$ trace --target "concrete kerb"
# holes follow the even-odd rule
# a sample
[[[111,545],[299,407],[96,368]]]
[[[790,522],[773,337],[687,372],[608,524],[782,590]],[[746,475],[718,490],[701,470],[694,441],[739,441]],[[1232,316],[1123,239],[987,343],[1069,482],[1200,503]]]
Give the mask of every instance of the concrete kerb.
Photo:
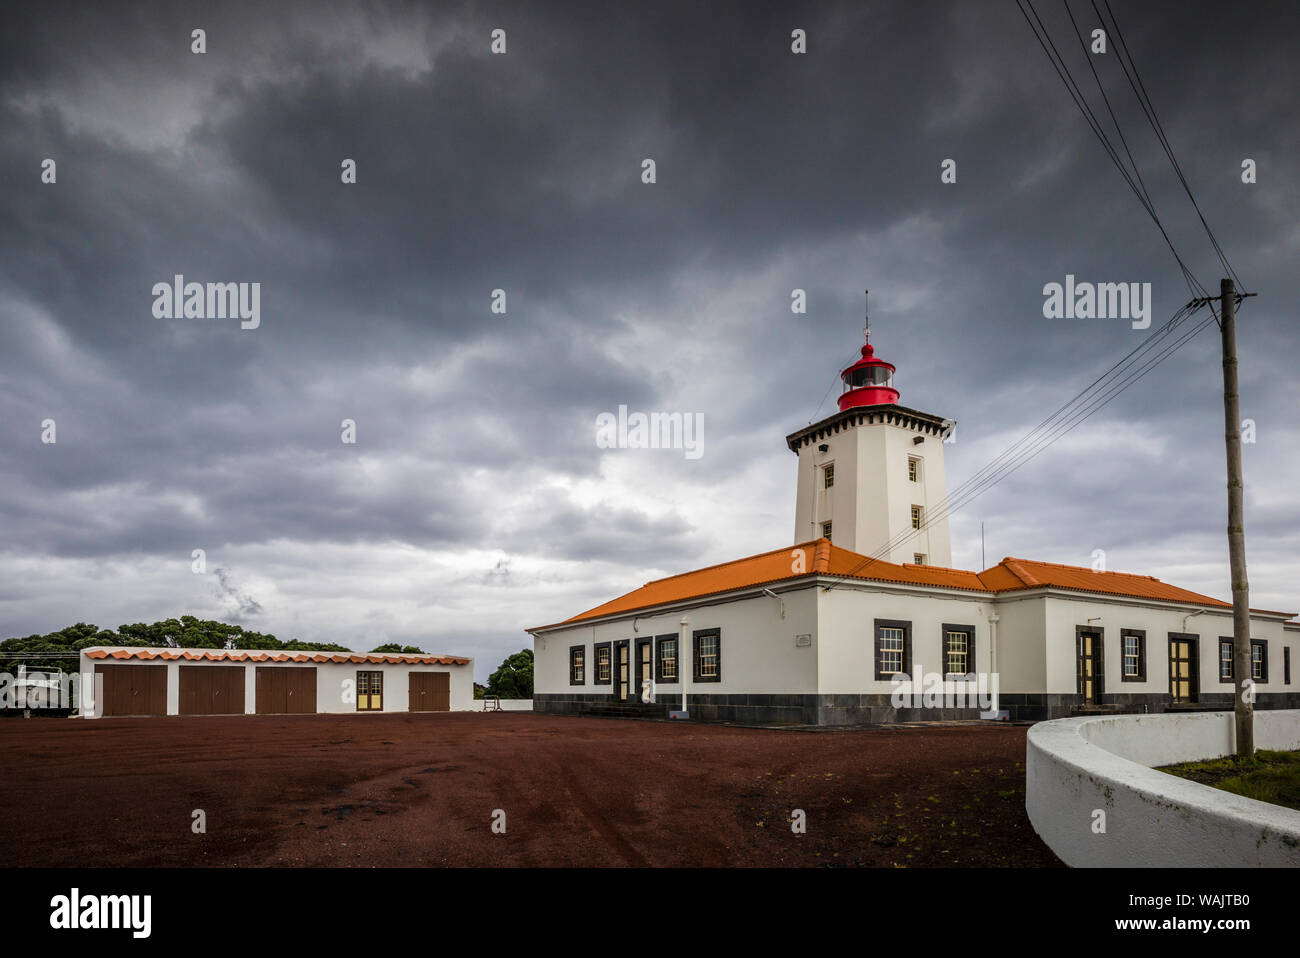
[[[1040,723],[1028,732],[1026,763],[1026,809],[1035,830],[1064,862],[1075,867],[1189,867],[1300,866],[1300,812],[1226,792],[1154,770],[1154,766],[1230,755],[1234,741],[1232,713],[1208,712],[1072,718]],[[1300,709],[1256,712],[1256,743],[1259,748],[1300,749]]]

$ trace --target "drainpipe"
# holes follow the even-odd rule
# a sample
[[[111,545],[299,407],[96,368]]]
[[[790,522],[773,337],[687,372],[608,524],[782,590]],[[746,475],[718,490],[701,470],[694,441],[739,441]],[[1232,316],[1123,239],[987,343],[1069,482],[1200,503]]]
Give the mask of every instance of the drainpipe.
[[[1182,620],[1182,626],[1181,631],[1186,634],[1187,620],[1192,617],[1205,613],[1207,610],[1202,608],[1192,613],[1185,615]]]
[[[678,665],[682,686],[682,698],[681,709],[682,713],[688,713],[688,701],[689,665],[691,661],[689,643],[689,616],[684,614],[680,619],[679,628],[679,661]]]
[[[1000,690],[1000,682],[997,678],[997,625],[1000,620],[1000,615],[995,611],[991,611],[988,617],[990,640],[990,674],[989,678],[990,690],[995,682]],[[996,695],[991,702],[991,711],[995,717],[1001,703]]]

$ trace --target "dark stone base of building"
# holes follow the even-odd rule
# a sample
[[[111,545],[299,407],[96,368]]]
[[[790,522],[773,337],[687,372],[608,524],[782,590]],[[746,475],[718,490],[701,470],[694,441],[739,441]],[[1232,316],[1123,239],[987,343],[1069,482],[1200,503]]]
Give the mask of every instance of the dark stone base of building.
[[[689,711],[691,720],[759,725],[797,725],[818,724],[817,703],[818,696],[793,694],[749,695],[719,695],[704,693],[691,693],[689,697]],[[667,718],[669,711],[681,710],[681,694],[660,695],[654,704],[631,703],[619,704],[610,693],[574,693],[534,694],[532,707],[535,712],[554,714],[597,715],[656,718]]]
[[[1065,694],[1026,694],[1004,693],[999,695],[999,708],[1008,711],[1011,719],[1017,721],[1037,721],[1083,715],[1126,714],[1150,714],[1168,712],[1231,711],[1234,705],[1232,692],[1202,692],[1194,703],[1174,703],[1169,693],[1105,693],[1100,695],[1098,704],[1085,706],[1081,696]],[[1300,709],[1300,692],[1260,693],[1255,703],[1255,710]]]
[[[932,708],[894,708],[890,695],[730,694],[690,693],[689,698],[690,720],[755,725],[869,726],[905,722],[972,720],[980,718],[979,708],[946,707]],[[1099,703],[1085,707],[1079,694],[999,694],[998,708],[1007,711],[1012,721],[1037,721],[1081,715],[1136,714],[1181,711],[1221,711],[1233,709],[1232,692],[1202,693],[1194,704],[1174,704],[1167,693],[1129,693],[1101,694]],[[654,704],[616,703],[611,693],[570,693],[534,694],[533,709],[537,713],[622,717],[667,718],[669,712],[681,709],[681,695],[660,696]],[[1255,709],[1300,709],[1300,692],[1260,693]]]

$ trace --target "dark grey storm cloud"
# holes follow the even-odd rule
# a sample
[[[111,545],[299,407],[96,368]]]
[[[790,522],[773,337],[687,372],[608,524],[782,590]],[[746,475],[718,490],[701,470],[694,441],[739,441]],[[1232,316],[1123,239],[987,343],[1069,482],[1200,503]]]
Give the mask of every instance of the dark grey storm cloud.
[[[794,470],[782,437],[833,408],[835,374],[859,344],[862,288],[871,287],[874,342],[897,367],[904,403],[960,420],[949,458],[950,486],[962,481],[1146,336],[1122,321],[1044,319],[1043,284],[1079,279],[1152,283],[1157,326],[1190,296],[1167,248],[1081,119],[1013,4],[789,4],[6,5],[0,19],[0,633],[21,635],[87,619],[108,626],[194,610],[283,634],[361,644],[386,638],[479,655],[480,672],[524,641],[521,628],[566,617],[654,577],[780,545],[790,540]],[[1297,20],[1294,4],[1122,4],[1114,9],[1202,209],[1255,298],[1242,312],[1243,412],[1257,421],[1258,442],[1246,447],[1251,570],[1257,606],[1296,606],[1297,333],[1288,294],[1297,258]],[[1224,594],[1222,423],[1216,343],[1207,332],[1070,435],[953,518],[955,564],[977,566],[982,520],[992,562],[1006,553],[1084,564],[1102,547],[1111,565]],[[1217,288],[1219,264],[1111,55],[1095,60],[1169,233],[1200,281]],[[705,455],[597,448],[594,418],[619,407],[705,413]],[[178,273],[195,282],[260,282],[262,324],[154,318],[151,288]],[[1098,109],[1103,108],[1061,5],[1038,4]],[[220,577],[190,573],[192,549],[205,548]],[[790,312],[793,288],[808,291],[808,314]],[[790,52],[792,29],[807,30],[808,54]],[[489,52],[492,29],[506,29],[507,54]],[[1242,159],[1257,161],[1258,184],[1240,182]],[[344,158],[357,161],[357,184],[339,182]],[[1083,29],[1095,27],[1091,5],[1073,2]],[[944,159],[957,160],[957,183],[939,182]],[[57,160],[57,183],[40,182],[43,159]],[[192,29],[206,30],[207,53],[190,52]],[[656,160],[657,183],[640,182],[642,159]],[[343,419],[357,422],[357,443],[340,442]],[[40,442],[43,420],[56,420],[57,443]],[[494,289],[506,291],[507,312],[490,311]]]

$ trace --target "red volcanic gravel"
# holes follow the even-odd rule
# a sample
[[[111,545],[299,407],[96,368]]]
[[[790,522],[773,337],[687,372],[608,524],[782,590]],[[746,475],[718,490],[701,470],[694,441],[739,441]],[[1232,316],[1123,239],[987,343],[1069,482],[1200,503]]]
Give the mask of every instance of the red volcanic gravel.
[[[510,713],[420,713],[416,714],[195,717],[144,719],[9,719],[0,722],[0,836],[9,864],[23,866],[906,866],[1047,866],[1060,864],[1034,833],[1024,810],[1025,727],[958,725],[819,732]],[[806,814],[806,834],[795,835],[790,824],[795,808]],[[191,831],[195,808],[206,813],[206,834]],[[491,830],[495,810],[505,812],[505,834]]]

